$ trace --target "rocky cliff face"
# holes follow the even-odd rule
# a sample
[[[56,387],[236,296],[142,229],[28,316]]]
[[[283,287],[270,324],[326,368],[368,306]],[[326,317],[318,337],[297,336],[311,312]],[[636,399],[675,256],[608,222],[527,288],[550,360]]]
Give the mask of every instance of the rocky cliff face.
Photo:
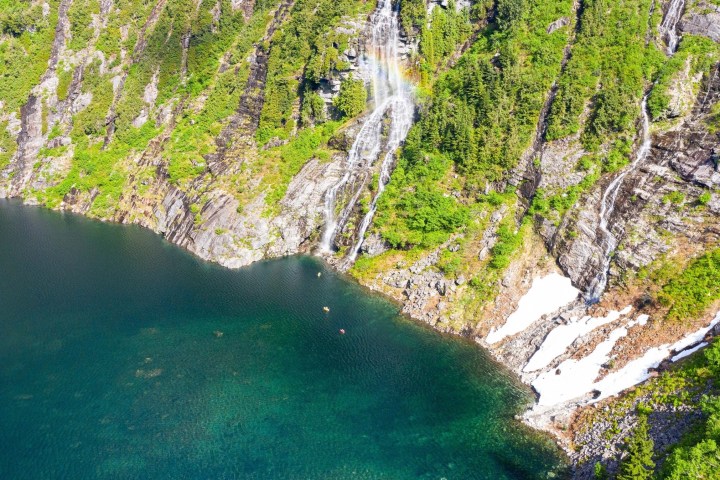
[[[22,48],[21,37],[37,43],[48,55],[22,50],[42,64],[42,70],[16,73],[29,90],[0,99],[0,194],[112,221],[141,224],[205,259],[235,268],[266,258],[317,251],[326,219],[327,194],[348,170],[348,153],[368,113],[343,119],[338,100],[349,81],[362,79],[373,97],[366,69],[373,2],[159,0],[155,2],[54,0],[30,2],[42,19],[16,33],[6,28],[0,39],[7,51]],[[600,224],[601,201],[607,188],[628,165],[607,166],[615,154],[628,161],[636,155],[642,139],[611,140],[590,151],[581,129],[560,136],[547,132],[573,63],[573,55],[582,56],[584,10],[571,1],[566,12],[541,27],[544,35],[563,35],[554,72],[530,125],[535,125],[517,162],[504,177],[480,186],[463,183],[459,166],[441,174],[442,196],[466,205],[480,197],[492,200],[473,208],[473,221],[430,247],[394,247],[380,229],[370,229],[352,273],[366,285],[399,301],[407,314],[442,330],[470,335],[539,392],[539,404],[525,419],[572,442],[562,431],[573,423],[571,413],[644,380],[664,359],[703,340],[714,317],[710,310],[678,326],[662,323],[667,308],[652,301],[656,286],[644,284],[638,275],[668,258],[680,265],[720,245],[720,74],[713,51],[681,48],[674,70],[659,71],[664,96],[653,104],[649,153],[621,182],[608,223],[616,244],[609,263],[608,287],[598,304],[589,305],[585,294],[607,262]],[[502,18],[503,9],[480,2],[455,2],[456,10],[472,19],[472,26],[448,58],[419,67],[431,47],[418,41],[420,27],[405,24],[399,40],[400,69],[414,82],[453,67],[459,56],[479,38],[479,29]],[[367,166],[337,194],[337,212],[357,197],[340,226],[328,261],[348,269],[344,249],[353,244],[374,192],[380,161]],[[713,3],[687,1],[677,24],[678,33],[720,41],[720,12]],[[486,275],[506,230],[523,239],[508,264]],[[586,380],[576,392],[556,383],[580,364]],[[503,70],[506,52],[498,50],[484,75]],[[587,126],[598,98],[586,103],[578,121]],[[646,43],[666,50],[665,40],[649,32]],[[449,10],[448,2],[427,2],[428,12]],[[533,309],[525,304],[541,304],[545,284],[550,303]],[[387,117],[382,117],[380,138],[388,138]],[[491,198],[497,192],[512,192],[499,202]],[[552,198],[551,209],[542,209],[541,199]],[[421,102],[418,118],[430,109]],[[19,61],[2,52],[7,64]],[[672,2],[660,2],[664,15]],[[640,117],[629,121],[640,131]],[[553,396],[548,388],[568,393]]]

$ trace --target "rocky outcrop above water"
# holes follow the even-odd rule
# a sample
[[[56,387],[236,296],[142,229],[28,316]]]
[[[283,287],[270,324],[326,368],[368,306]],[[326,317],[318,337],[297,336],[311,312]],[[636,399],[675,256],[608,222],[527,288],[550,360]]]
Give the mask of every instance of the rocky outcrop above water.
[[[272,222],[272,226],[279,236],[267,252],[271,256],[278,256],[291,255],[301,251],[309,252],[313,245],[314,236],[318,235],[324,219],[324,200],[327,190],[343,176],[343,159],[341,155],[330,163],[323,163],[316,159],[311,160],[292,181],[284,198],[281,202],[281,212]]]

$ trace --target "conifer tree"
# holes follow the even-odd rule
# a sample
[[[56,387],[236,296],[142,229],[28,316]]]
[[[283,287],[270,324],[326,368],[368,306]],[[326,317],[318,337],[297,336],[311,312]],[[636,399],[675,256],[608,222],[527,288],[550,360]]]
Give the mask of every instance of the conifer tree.
[[[596,462],[594,468],[594,476],[596,480],[608,480],[609,478],[606,468],[602,463],[598,462]]]
[[[653,453],[654,443],[649,435],[648,428],[647,415],[639,415],[637,423],[632,436],[627,443],[627,455],[622,462],[617,476],[617,480],[649,480],[652,478],[655,465],[652,459]]]

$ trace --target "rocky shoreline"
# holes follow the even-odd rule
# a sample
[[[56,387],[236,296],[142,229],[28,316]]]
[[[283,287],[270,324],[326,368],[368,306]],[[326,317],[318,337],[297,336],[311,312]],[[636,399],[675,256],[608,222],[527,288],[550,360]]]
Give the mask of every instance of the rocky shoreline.
[[[361,247],[363,258],[374,263],[364,271],[345,262],[346,247],[354,245],[370,182],[380,165],[361,165],[362,172],[337,193],[337,206],[359,199],[357,208],[351,208],[332,248],[340,253],[322,256],[334,268],[348,272],[363,285],[399,303],[402,313],[439,331],[471,338],[534,390],[542,407],[521,417],[528,425],[552,433],[576,465],[576,478],[591,478],[587,467],[600,458],[616,466],[620,443],[634,424],[631,410],[620,423],[604,421],[584,427],[576,412],[607,407],[612,402],[594,403],[597,396],[618,394],[657,372],[666,359],[704,340],[704,333],[687,345],[680,343],[713,323],[710,317],[690,319],[681,327],[663,328],[663,308],[651,304],[651,287],[637,280],[638,272],[668,258],[682,266],[720,241],[720,135],[709,127],[720,101],[720,65],[693,77],[689,63],[670,80],[666,112],[650,125],[648,156],[620,182],[610,218],[601,219],[605,193],[621,173],[579,168],[587,153],[577,133],[550,142],[544,137],[548,116],[558,88],[557,78],[546,94],[531,144],[507,179],[469,193],[453,186],[442,193],[467,203],[514,184],[513,194],[485,205],[475,217],[477,232],[456,231],[438,246],[410,251],[392,250],[373,228]],[[201,157],[198,174],[183,184],[171,180],[170,163],[164,150],[180,117],[200,112],[208,98],[202,95],[190,102],[174,96],[158,106],[157,74],[143,89],[141,114],[132,122],[135,127],[153,121],[160,132],[143,151],[134,151],[115,165],[127,178],[112,211],[93,210],[101,189],[72,187],[52,207],[108,221],[142,225],[205,260],[235,269],[263,259],[315,252],[322,233],[326,193],[346,175],[348,154],[364,117],[343,124],[327,141],[327,149],[303,162],[287,179],[273,170],[268,176],[282,186],[264,184],[266,154],[289,143],[278,136],[261,145],[255,140],[264,103],[269,64],[268,44],[291,15],[293,1],[285,0],[268,14],[267,24],[241,66],[249,71],[238,104],[214,141],[214,152]],[[150,10],[134,49],[120,51],[118,58],[108,59],[95,45],[112,9],[106,1],[93,21],[91,42],[77,53],[68,49],[69,1],[62,0],[48,68],[19,111],[0,113],[18,148],[0,174],[0,197],[20,198],[28,204],[44,204],[43,195],[69,173],[73,162],[72,117],[87,108],[93,95],[82,93],[85,71],[93,65],[112,80],[112,102],[103,133],[105,146],[114,134],[115,109],[130,68],[141,57],[165,4],[161,0]],[[323,113],[331,112],[343,80],[365,75],[360,64],[370,26],[364,16],[343,19],[333,32],[345,37],[347,46],[337,51],[337,65],[317,81]],[[703,35],[720,42],[720,8],[701,0],[688,6],[679,23],[680,33]],[[659,411],[649,419],[658,450],[665,449],[698,418],[695,411]],[[500,240],[501,226],[520,236],[524,243],[497,277],[480,277]],[[556,285],[564,300],[546,310],[520,314],[522,301],[544,278],[566,279]],[[528,214],[538,191],[564,199],[592,174],[598,176],[560,216]],[[583,297],[606,264],[606,233],[611,230],[617,244],[608,269],[609,287],[599,304],[590,307]],[[548,398],[553,385],[576,372],[583,377],[582,392],[555,388],[555,402]],[[417,45],[403,32],[398,50],[403,62],[410,63]],[[57,94],[61,68],[72,74],[66,100]],[[571,15],[554,20],[546,29],[553,32],[578,23]],[[568,33],[559,71],[567,65],[576,33]],[[627,139],[631,159],[645,141],[639,136]],[[455,255],[462,268],[456,271],[443,267],[443,259]],[[449,8],[449,1],[433,0],[427,9]],[[254,8],[251,1],[242,5],[247,18]],[[596,155],[608,154],[609,145],[602,145]],[[470,2],[458,1],[455,8],[466,9]],[[226,55],[219,70],[231,68]],[[185,56],[190,43],[187,36],[182,43]],[[55,156],[44,156],[52,148],[62,151]],[[479,294],[482,281],[491,293]],[[571,13],[579,15],[579,3],[575,2]],[[550,288],[538,298],[553,296]],[[299,99],[290,109],[300,111]],[[604,233],[603,220],[611,227]]]

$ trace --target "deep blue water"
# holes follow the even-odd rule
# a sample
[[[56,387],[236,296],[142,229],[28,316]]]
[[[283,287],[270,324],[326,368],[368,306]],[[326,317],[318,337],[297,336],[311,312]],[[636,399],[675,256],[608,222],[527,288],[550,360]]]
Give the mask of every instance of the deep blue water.
[[[300,257],[264,262],[234,272],[199,260],[141,228],[113,225],[0,200],[0,478],[245,479],[531,479],[552,477],[562,461],[551,441],[522,427],[513,417],[529,400],[528,394],[471,342],[445,337],[398,316],[396,306],[336,274],[312,258]]]

